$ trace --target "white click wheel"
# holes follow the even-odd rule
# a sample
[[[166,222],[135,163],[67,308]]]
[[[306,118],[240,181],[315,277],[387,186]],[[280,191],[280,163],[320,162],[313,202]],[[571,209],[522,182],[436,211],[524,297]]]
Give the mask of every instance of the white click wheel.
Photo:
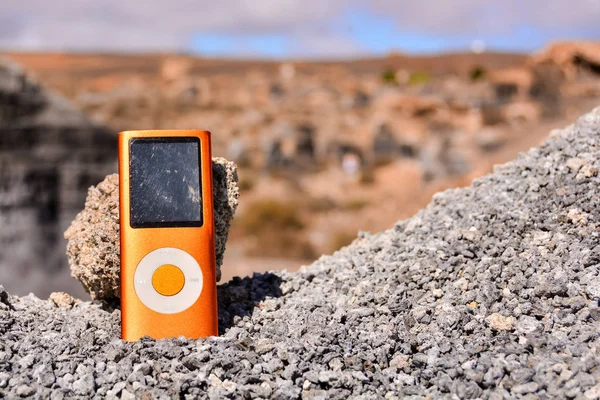
[[[147,254],[138,264],[134,275],[134,287],[137,295],[144,305],[156,312],[164,314],[173,314],[181,312],[193,305],[200,296],[203,286],[203,277],[201,268],[195,258],[183,250],[169,247],[157,249]]]

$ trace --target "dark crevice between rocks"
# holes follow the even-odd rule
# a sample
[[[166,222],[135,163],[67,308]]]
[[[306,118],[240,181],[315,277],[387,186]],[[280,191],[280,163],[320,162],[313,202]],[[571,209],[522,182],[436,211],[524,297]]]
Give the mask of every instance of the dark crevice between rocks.
[[[260,307],[260,303],[268,298],[276,298],[282,296],[282,292],[280,288],[283,281],[280,277],[272,273],[269,272],[265,273],[254,273],[252,277],[244,277],[246,278],[235,277],[230,281],[224,284],[217,286],[218,310],[219,319],[219,335],[223,335],[227,329],[233,325],[237,318],[251,317],[254,309]],[[103,310],[110,313],[120,308],[120,299],[114,298],[109,301],[105,301],[99,302]],[[0,302],[2,302],[5,295],[8,299],[8,294],[0,287]]]
[[[268,298],[274,298],[282,296],[282,292],[280,287],[283,282],[281,278],[273,273],[268,272],[266,273],[256,273],[251,277],[240,278],[236,277],[227,283],[218,286],[217,291],[219,315],[219,335],[223,335],[228,328],[231,327],[238,318],[251,317],[254,309],[260,306],[260,303]]]
[[[0,304],[4,304],[6,306],[11,310],[14,310],[14,308],[10,302],[8,291],[7,293],[2,285],[0,285]]]

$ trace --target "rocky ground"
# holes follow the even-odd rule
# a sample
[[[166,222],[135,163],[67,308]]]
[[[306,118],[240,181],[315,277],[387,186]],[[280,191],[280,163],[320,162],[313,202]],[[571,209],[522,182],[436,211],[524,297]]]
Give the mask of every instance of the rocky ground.
[[[388,231],[373,235],[363,234],[352,245],[295,273],[277,272],[232,281],[219,287],[220,337],[203,340],[144,340],[132,344],[119,340],[119,310],[108,310],[98,303],[41,300],[32,296],[17,298],[0,291],[0,396],[67,398],[226,398],[385,398],[600,398],[600,246],[599,155],[600,108],[563,131],[554,131],[547,143],[475,182],[472,187],[438,194],[427,208]]]

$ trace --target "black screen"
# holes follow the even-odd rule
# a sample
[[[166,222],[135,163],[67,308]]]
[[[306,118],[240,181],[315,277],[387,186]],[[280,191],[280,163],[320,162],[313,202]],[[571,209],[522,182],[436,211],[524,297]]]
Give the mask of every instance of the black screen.
[[[180,137],[182,138],[139,138],[130,140],[130,223],[133,228],[152,227],[177,227],[202,226],[202,207],[200,171],[200,153],[199,146],[200,142],[198,138]]]

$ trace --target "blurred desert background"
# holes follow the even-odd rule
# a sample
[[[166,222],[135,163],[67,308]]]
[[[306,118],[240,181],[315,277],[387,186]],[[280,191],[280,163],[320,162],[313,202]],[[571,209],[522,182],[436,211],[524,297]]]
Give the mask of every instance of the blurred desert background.
[[[461,34],[452,42],[438,45],[377,31],[366,39],[376,44],[371,47],[332,45],[320,51],[318,34],[296,52],[291,44],[272,39],[272,32],[260,46],[247,42],[255,31],[237,33],[241,37],[238,47],[231,32],[222,40],[199,22],[198,32],[208,32],[198,46],[171,46],[159,41],[155,49],[150,42],[160,31],[131,43],[108,34],[102,41],[102,23],[95,33],[92,23],[80,42],[50,35],[47,42],[42,30],[36,40],[30,41],[34,26],[23,37],[0,30],[0,281],[11,293],[24,294],[33,291],[42,296],[61,289],[85,297],[78,283],[69,274],[62,234],[83,204],[88,186],[99,183],[107,173],[117,172],[116,132],[130,129],[207,129],[213,132],[213,154],[237,162],[241,189],[240,206],[234,220],[223,265],[223,280],[273,269],[294,270],[353,241],[359,231],[375,232],[391,227],[426,206],[435,192],[466,185],[545,139],[550,130],[568,125],[577,117],[600,103],[600,43],[588,23],[576,24],[590,9],[580,7],[581,14],[557,15],[563,10],[555,1],[556,29],[545,35],[533,34],[540,23],[525,4],[523,15],[493,14],[511,21],[516,18],[528,27],[534,40],[523,42],[520,34],[515,35],[492,24],[447,25]],[[423,31],[431,35],[451,35],[424,23]],[[454,23],[469,16],[443,9]],[[402,26],[402,21],[393,18],[400,10],[390,9],[390,22]],[[351,24],[363,26],[359,15],[351,14]],[[328,15],[298,16],[300,19],[334,18]],[[576,39],[565,27],[579,26]],[[20,7],[9,2],[9,11]],[[285,24],[275,24],[285,33]]]

